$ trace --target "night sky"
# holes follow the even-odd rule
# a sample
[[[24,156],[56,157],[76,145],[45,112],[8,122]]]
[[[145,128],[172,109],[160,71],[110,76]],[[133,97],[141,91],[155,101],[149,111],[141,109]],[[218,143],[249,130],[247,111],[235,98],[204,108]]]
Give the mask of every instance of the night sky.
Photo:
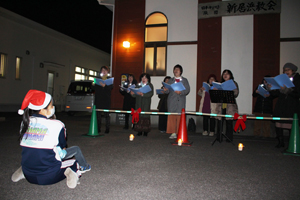
[[[112,22],[112,12],[104,6],[100,5],[97,0],[0,0],[0,6],[4,8],[41,24],[92,46],[108,53],[110,53]]]

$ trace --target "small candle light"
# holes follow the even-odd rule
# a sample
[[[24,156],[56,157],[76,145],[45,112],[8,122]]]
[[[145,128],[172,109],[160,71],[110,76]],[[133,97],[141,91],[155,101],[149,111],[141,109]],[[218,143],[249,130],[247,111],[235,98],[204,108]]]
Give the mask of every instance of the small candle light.
[[[239,143],[238,148],[239,151],[242,151],[244,146],[243,145],[242,143]]]
[[[131,141],[133,141],[134,137],[134,135],[132,134],[130,134],[129,139]]]
[[[182,146],[182,139],[179,139],[178,142],[178,146]]]

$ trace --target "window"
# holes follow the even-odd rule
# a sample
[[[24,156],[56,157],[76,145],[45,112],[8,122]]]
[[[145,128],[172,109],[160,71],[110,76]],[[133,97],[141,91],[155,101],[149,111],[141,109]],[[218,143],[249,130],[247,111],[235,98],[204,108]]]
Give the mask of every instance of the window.
[[[75,69],[75,80],[95,80],[93,79],[99,76],[99,72],[94,70],[87,69],[83,67],[76,66]]]
[[[75,80],[87,80],[88,76],[87,71],[88,73],[88,70],[82,67],[76,66],[75,69]]]
[[[145,52],[144,71],[149,74],[155,76],[165,76],[166,74],[166,63],[167,41],[167,19],[165,15],[157,12],[155,13],[150,14],[146,20],[145,27]]]
[[[16,71],[15,78],[18,80],[20,80],[20,75],[21,61],[21,57],[16,57]]]
[[[99,77],[96,75],[100,73],[94,70],[89,70],[89,80],[95,80],[93,79]]]
[[[1,57],[0,55],[0,77],[4,77],[5,76],[5,72],[7,63],[7,55],[5,54],[0,53]]]

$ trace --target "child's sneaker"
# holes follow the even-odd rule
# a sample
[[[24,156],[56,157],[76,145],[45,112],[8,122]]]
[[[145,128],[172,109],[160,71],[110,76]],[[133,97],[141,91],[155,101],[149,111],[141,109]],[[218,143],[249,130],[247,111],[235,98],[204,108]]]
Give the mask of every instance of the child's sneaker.
[[[89,163],[87,167],[84,167],[80,166],[80,172],[83,173],[84,173],[91,170],[91,165],[90,167]]]
[[[73,189],[77,186],[78,182],[79,179],[77,175],[72,169],[68,167],[65,171],[64,174],[66,176],[67,180],[67,186],[72,189]]]
[[[207,130],[206,132],[205,130],[202,134],[203,136],[207,136],[208,134]]]
[[[12,176],[11,179],[13,182],[18,182],[20,180],[25,179],[25,177],[22,170],[22,167],[19,167],[21,168],[17,168],[19,169],[15,171]]]

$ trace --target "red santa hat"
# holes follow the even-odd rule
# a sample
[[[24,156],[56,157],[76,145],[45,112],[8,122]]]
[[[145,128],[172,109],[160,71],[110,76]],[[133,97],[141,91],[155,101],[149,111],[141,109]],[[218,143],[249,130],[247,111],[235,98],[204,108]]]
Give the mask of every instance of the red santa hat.
[[[25,114],[24,113],[24,109],[28,108],[27,107],[33,110],[40,110],[46,107],[50,102],[52,98],[51,95],[42,91],[36,90],[29,90],[24,99],[22,103],[21,109],[18,110],[18,114],[21,115]]]

